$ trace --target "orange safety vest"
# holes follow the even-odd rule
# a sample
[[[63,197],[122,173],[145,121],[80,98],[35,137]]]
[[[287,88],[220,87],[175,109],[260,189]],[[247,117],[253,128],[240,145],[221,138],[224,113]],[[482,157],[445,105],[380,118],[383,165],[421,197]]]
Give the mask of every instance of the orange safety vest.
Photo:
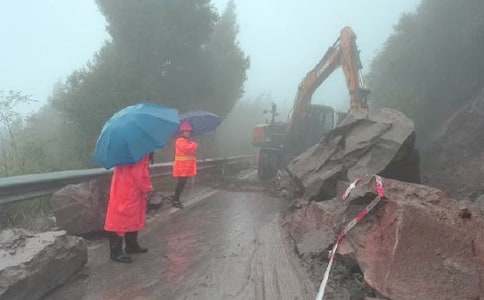
[[[196,151],[199,145],[194,141],[184,137],[180,137],[176,139],[175,146],[175,160],[173,166],[173,177],[194,177],[197,173],[197,166]]]

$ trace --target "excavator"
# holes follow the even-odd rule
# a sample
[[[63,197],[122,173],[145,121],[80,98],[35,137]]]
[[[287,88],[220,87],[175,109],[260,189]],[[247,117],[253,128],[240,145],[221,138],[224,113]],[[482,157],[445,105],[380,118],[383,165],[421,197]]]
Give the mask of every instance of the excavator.
[[[327,51],[320,61],[305,77],[299,85],[289,122],[276,122],[274,117],[277,113],[274,104],[271,111],[272,115],[271,122],[257,126],[253,132],[253,145],[260,148],[258,152],[258,174],[261,179],[266,179],[274,177],[278,170],[290,160],[318,142],[323,135],[335,127],[335,116],[341,119],[342,114],[335,113],[334,109],[328,106],[311,104],[312,97],[317,88],[340,66],[345,76],[346,82],[350,97],[350,108],[349,113],[363,115],[368,113],[367,97],[369,93],[368,89],[364,88],[360,72],[362,66],[356,42],[356,35],[350,27],[346,27],[341,30],[339,38]]]

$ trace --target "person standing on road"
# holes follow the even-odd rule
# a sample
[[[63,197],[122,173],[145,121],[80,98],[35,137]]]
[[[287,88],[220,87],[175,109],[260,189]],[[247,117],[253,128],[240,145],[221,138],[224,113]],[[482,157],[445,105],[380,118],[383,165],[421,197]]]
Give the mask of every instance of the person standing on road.
[[[138,231],[144,228],[145,224],[148,196],[153,190],[149,169],[150,160],[150,156],[146,155],[141,161],[133,164],[116,166],[113,173],[111,184],[110,193],[104,229],[110,233],[109,243],[110,245],[110,258],[114,261],[124,263],[131,263],[132,259],[128,254],[146,253],[148,249],[141,247],[138,242]],[[125,247],[123,249],[123,239],[125,243]]]
[[[181,135],[176,139],[175,146],[175,159],[173,165],[173,177],[177,178],[177,183],[173,197],[173,205],[179,208],[183,208],[184,206],[180,200],[180,196],[187,182],[190,177],[196,176],[197,172],[197,165],[196,152],[199,145],[191,138],[192,130],[192,126],[188,121],[184,121],[180,126]]]

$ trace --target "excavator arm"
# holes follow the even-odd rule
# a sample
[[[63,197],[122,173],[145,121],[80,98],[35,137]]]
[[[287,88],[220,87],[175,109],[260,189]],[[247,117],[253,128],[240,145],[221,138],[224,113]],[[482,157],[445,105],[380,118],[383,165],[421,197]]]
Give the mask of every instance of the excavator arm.
[[[370,91],[363,86],[360,71],[362,68],[362,64],[360,59],[359,52],[356,42],[356,36],[350,27],[346,27],[341,31],[340,44],[339,48],[341,53],[340,61],[346,80],[347,87],[349,91],[351,98],[350,112],[360,113],[361,112],[366,113],[368,110],[367,101],[367,97]]]
[[[368,109],[366,99],[369,91],[362,87],[360,73],[360,69],[362,68],[358,50],[356,44],[356,36],[350,27],[345,27],[341,32],[340,36],[335,43],[331,46],[318,64],[308,73],[299,86],[289,126],[289,141],[296,142],[294,136],[303,134],[305,121],[309,113],[311,106],[311,98],[315,91],[338,67],[342,67],[346,79],[346,83],[351,99],[350,112],[359,112],[366,113]]]
[[[320,138],[325,127],[332,127],[334,123],[334,112],[332,108],[319,105],[311,105],[311,99],[315,91],[338,67],[342,67],[351,99],[350,112],[367,114],[368,110],[366,102],[367,90],[362,87],[360,74],[361,64],[356,43],[356,37],[351,28],[345,26],[336,42],[330,47],[321,60],[305,77],[299,86],[288,126],[277,123],[273,116],[272,123],[258,126],[254,129],[253,144],[260,148],[258,157],[258,173],[260,178],[270,178],[274,176],[282,165],[287,165],[287,161],[314,144],[316,139]],[[275,115],[275,107],[273,107],[273,115]],[[329,126],[322,126],[330,122]]]

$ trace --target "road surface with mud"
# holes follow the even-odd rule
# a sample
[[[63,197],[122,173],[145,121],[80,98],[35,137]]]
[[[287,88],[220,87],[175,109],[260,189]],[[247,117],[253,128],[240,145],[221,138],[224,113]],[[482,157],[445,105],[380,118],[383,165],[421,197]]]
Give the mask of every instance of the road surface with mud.
[[[301,272],[291,251],[287,246],[279,225],[279,214],[288,206],[283,200],[272,197],[262,191],[227,191],[207,189],[186,201],[188,205],[183,211],[172,210],[161,212],[151,219],[146,228],[140,235],[140,244],[149,247],[149,253],[135,256],[133,264],[120,264],[111,262],[108,258],[108,248],[107,241],[93,243],[89,248],[89,262],[85,270],[65,286],[57,290],[46,298],[50,300],[67,299],[211,299],[314,299],[314,287]]]

